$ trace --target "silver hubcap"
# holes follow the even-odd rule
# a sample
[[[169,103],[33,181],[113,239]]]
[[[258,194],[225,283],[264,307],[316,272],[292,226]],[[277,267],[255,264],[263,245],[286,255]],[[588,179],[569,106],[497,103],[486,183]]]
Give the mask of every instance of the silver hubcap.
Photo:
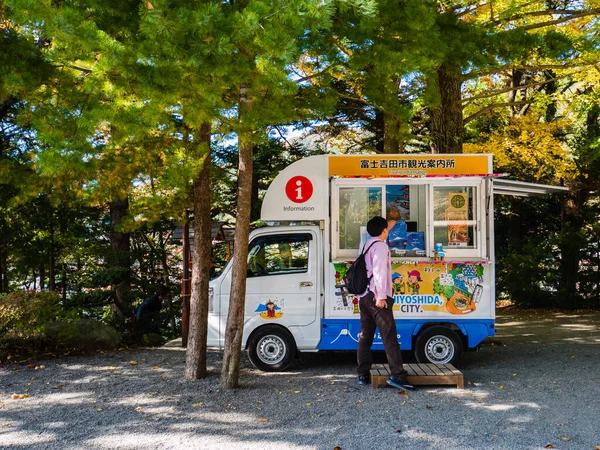
[[[453,343],[448,337],[441,335],[437,335],[429,339],[426,344],[425,350],[426,356],[432,363],[445,364],[451,361],[454,355],[455,351]]]
[[[266,364],[273,365],[277,364],[283,360],[287,352],[287,347],[284,341],[279,336],[273,335],[267,335],[260,340],[257,345],[257,353],[260,360]]]

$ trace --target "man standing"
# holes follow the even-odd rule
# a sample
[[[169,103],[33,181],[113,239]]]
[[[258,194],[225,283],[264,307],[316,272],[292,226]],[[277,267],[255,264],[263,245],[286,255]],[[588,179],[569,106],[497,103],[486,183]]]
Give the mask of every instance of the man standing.
[[[386,243],[388,235],[388,227],[393,228],[395,221],[388,222],[383,217],[375,216],[367,224],[367,231],[371,237],[364,245],[363,249],[370,249],[365,256],[365,263],[369,280],[369,288],[361,297],[359,301],[361,330],[359,335],[357,355],[358,365],[358,385],[365,385],[369,384],[369,374],[372,362],[371,346],[373,342],[376,327],[379,328],[391,375],[386,383],[399,389],[414,389],[407,381],[407,373],[402,364],[402,359],[397,337],[397,331],[392,309],[387,307],[387,299],[392,296],[391,262],[389,249]]]

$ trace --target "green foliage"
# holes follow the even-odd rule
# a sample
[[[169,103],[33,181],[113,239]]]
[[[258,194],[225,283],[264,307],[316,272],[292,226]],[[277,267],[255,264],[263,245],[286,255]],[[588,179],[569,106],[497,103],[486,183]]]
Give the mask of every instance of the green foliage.
[[[508,295],[516,304],[527,307],[552,306],[554,298],[553,290],[556,285],[556,268],[551,246],[548,240],[537,238],[529,241],[524,245],[522,251],[507,254],[503,258],[503,263],[497,274],[498,279],[497,290],[505,290]]]
[[[15,338],[30,339],[39,338],[44,334],[44,325],[59,318],[64,314],[60,304],[60,298],[56,293],[48,292],[17,291],[7,294],[0,294],[0,334],[8,335]]]

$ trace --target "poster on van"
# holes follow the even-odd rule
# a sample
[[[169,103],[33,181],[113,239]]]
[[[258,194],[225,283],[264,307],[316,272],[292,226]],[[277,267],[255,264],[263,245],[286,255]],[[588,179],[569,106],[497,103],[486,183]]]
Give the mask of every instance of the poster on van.
[[[412,264],[392,263],[392,282],[394,298],[394,310],[409,313],[435,312],[456,315],[465,315],[475,312],[483,294],[484,282],[484,265],[475,263],[466,264],[454,263]]]
[[[393,262],[391,266],[394,303],[393,310],[404,315],[408,313],[416,315],[424,314],[460,316],[467,316],[477,311],[489,281],[486,281],[486,263],[464,263],[440,262],[424,264]],[[333,311],[344,311],[359,314],[357,296],[347,295],[345,305],[343,295],[337,295]],[[334,263],[335,275],[335,284],[339,286],[344,284],[346,273],[351,263]]]

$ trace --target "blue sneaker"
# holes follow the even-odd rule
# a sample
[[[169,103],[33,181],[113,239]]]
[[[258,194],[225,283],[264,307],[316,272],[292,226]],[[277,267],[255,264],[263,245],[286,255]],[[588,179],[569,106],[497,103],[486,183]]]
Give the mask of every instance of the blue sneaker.
[[[402,380],[394,376],[390,376],[390,378],[385,382],[389,385],[398,389],[410,390],[414,390],[414,386],[410,385],[406,380]]]
[[[369,385],[369,376],[367,375],[359,375],[358,378],[358,385],[365,386],[365,385]]]

